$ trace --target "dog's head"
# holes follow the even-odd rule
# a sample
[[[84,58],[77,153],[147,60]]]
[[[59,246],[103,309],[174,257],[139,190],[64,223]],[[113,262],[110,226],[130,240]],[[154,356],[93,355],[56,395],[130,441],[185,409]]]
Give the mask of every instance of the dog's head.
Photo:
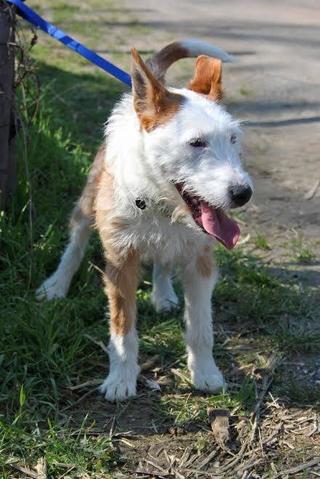
[[[134,105],[142,130],[146,161],[151,172],[160,184],[166,184],[176,191],[178,201],[184,201],[196,224],[208,234],[213,236],[228,248],[233,248],[239,237],[239,229],[235,221],[226,215],[225,210],[244,205],[252,196],[252,185],[250,177],[242,168],[240,158],[241,131],[238,122],[231,117],[220,104],[222,96],[222,70],[221,61],[204,55],[197,57],[194,77],[187,89],[167,89],[142,60],[137,52],[133,50],[133,69],[132,74]]]

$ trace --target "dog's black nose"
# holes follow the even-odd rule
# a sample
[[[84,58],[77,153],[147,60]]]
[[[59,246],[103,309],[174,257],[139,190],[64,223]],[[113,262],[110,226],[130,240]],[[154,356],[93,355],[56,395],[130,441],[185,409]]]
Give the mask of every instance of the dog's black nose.
[[[250,186],[244,185],[235,185],[231,187],[230,186],[229,191],[231,202],[231,207],[238,207],[242,206],[249,201],[252,195],[252,190]]]

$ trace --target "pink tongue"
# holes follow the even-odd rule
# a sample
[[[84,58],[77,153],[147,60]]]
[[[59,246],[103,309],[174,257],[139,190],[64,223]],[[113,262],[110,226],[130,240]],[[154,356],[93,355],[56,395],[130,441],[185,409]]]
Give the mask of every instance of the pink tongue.
[[[214,208],[203,202],[200,203],[201,213],[195,218],[197,223],[201,225],[205,230],[208,234],[212,235],[226,247],[226,248],[231,249],[235,246],[240,236],[240,230],[238,224],[233,220],[226,215],[222,210],[218,210]]]

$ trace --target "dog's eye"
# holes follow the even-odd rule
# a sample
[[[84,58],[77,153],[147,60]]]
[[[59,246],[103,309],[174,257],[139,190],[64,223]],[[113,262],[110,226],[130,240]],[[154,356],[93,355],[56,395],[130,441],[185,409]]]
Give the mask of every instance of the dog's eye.
[[[204,140],[200,138],[196,138],[192,140],[189,142],[190,146],[191,146],[195,148],[205,148],[207,146],[207,142]]]
[[[230,142],[233,144],[235,144],[237,140],[237,138],[236,134],[232,134],[230,138]]]

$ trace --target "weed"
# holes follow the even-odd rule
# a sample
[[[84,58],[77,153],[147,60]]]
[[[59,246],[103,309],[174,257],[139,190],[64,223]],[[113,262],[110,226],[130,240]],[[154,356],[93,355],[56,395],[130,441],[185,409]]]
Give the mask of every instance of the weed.
[[[315,255],[309,247],[304,244],[302,239],[298,239],[291,242],[294,255],[294,261],[301,264],[307,264],[312,263],[315,259]]]
[[[259,235],[259,234],[254,238],[254,242],[257,248],[259,248],[263,250],[270,250],[271,248],[266,239],[263,235]]]

